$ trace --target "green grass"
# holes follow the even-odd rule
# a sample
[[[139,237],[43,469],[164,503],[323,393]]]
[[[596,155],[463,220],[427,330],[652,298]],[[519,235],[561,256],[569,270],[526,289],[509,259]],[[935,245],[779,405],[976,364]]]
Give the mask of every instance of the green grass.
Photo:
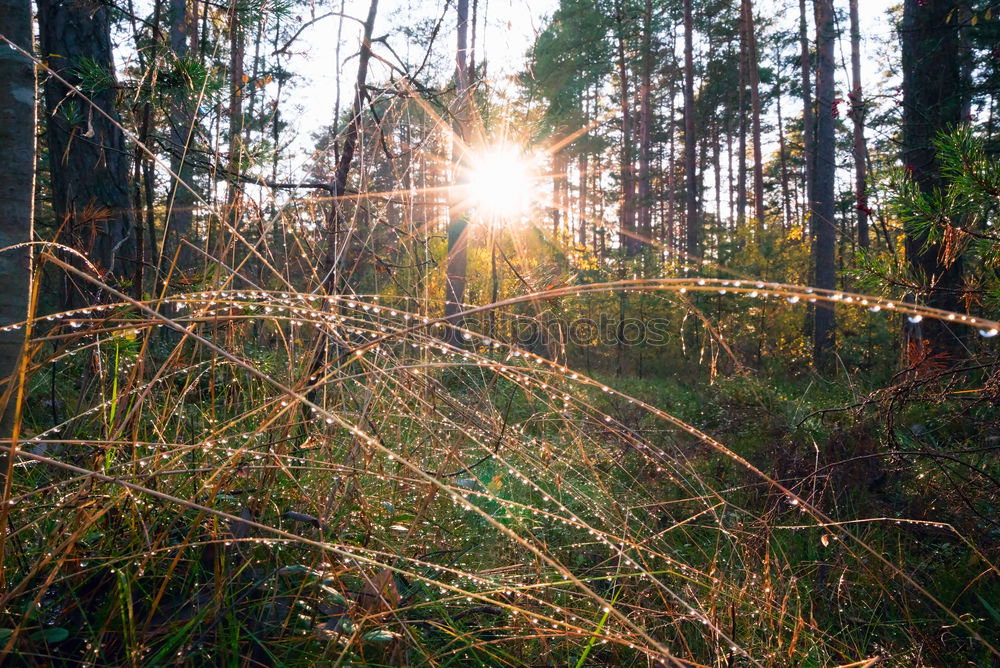
[[[180,318],[199,338],[164,337],[156,324],[123,306],[100,324],[141,332],[100,344],[83,328],[40,352],[25,420],[37,435],[21,447],[47,443],[42,460],[17,467],[12,489],[11,526],[3,554],[8,575],[0,635],[9,656],[25,663],[244,665],[251,661],[290,665],[621,665],[673,656],[702,663],[825,666],[885,655],[891,665],[911,665],[918,655],[986,660],[990,651],[977,640],[996,636],[995,529],[988,520],[996,506],[995,463],[973,450],[997,420],[982,404],[965,405],[952,394],[874,394],[875,378],[760,369],[715,373],[676,347],[646,354],[647,375],[614,375],[614,350],[590,350],[594,378],[508,346],[449,349],[437,330],[418,330],[359,355],[312,360],[330,333],[321,305],[303,296],[190,296]],[[337,328],[357,344],[403,324],[414,303],[354,299]],[[885,454],[889,450],[930,449],[960,460]],[[230,314],[228,320],[198,316],[208,310]],[[891,428],[881,420],[887,409],[896,417]]]

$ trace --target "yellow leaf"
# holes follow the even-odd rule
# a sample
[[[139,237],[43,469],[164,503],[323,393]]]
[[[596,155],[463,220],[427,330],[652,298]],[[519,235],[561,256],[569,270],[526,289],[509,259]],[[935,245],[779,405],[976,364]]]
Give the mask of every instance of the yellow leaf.
[[[500,473],[492,478],[488,484],[487,489],[494,493],[498,492],[502,488],[503,484],[502,481],[503,473]]]
[[[971,21],[971,25],[975,27],[978,23],[978,17],[977,15],[973,15]]]

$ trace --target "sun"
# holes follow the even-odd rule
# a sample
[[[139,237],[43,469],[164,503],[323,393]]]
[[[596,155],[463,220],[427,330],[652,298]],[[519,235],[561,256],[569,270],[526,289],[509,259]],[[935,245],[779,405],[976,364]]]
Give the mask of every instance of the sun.
[[[516,146],[507,144],[488,147],[469,156],[467,160],[466,184],[469,205],[485,217],[504,219],[516,218],[528,212],[537,197],[538,178],[537,173],[537,161]]]

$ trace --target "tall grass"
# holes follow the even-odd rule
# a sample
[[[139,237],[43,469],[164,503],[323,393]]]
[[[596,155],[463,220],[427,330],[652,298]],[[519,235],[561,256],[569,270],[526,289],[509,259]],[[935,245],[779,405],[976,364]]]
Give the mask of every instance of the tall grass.
[[[638,400],[553,359],[438,319],[440,304],[413,298],[231,288],[168,293],[165,299],[137,301],[104,284],[108,303],[37,319],[27,351],[24,430],[17,447],[3,548],[8,587],[3,596],[5,654],[27,663],[154,664],[360,663],[407,665],[625,664],[641,660],[672,665],[834,665],[881,657],[899,665],[913,665],[926,641],[924,628],[937,624],[970,641],[969,656],[996,654],[987,631],[997,620],[977,619],[935,595],[935,584],[888,552],[888,540],[905,540],[907,523],[951,531],[937,522],[863,516],[844,522],[831,517],[813,487],[775,478],[723,443],[671,413],[671,406]],[[566,287],[467,310],[508,316],[519,303],[616,291],[731,292],[731,299],[778,299],[780,304],[821,299],[947,320],[949,314],[881,299],[754,281],[668,279]],[[990,556],[974,545],[966,549],[989,581],[998,574]],[[97,285],[99,281],[49,255],[46,261]],[[954,316],[988,334],[997,323]],[[713,475],[711,462],[725,462],[731,478]]]

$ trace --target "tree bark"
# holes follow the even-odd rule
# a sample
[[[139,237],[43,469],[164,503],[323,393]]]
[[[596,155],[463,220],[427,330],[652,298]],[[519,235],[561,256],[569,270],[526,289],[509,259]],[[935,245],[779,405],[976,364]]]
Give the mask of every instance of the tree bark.
[[[747,170],[747,152],[746,148],[747,132],[746,107],[746,96],[748,77],[748,44],[741,5],[741,14],[739,24],[739,43],[737,109],[738,135],[737,166],[737,226],[733,229],[742,230],[746,221],[746,212],[748,201],[746,180]]]
[[[754,205],[755,225],[758,233],[763,230],[765,211],[762,146],[761,141],[761,115],[762,111],[760,93],[760,82],[758,57],[752,0],[742,0],[744,27],[746,38],[746,61],[751,104],[752,142],[754,158]]]
[[[617,63],[619,79],[619,98],[621,118],[622,141],[620,155],[621,190],[620,219],[620,235],[621,245],[629,256],[634,255],[640,246],[636,237],[635,184],[633,161],[633,121],[630,100],[630,91],[628,65],[625,49],[625,0],[620,0],[616,6],[616,29]]]
[[[815,126],[813,108],[811,77],[811,60],[809,47],[808,24],[806,5],[806,0],[800,0],[800,64],[803,110],[802,116],[803,122],[803,148],[805,168],[805,201],[804,212],[811,212],[813,204],[812,187],[814,179],[814,138]],[[802,220],[803,228],[809,232],[812,225],[811,221]]]
[[[721,158],[722,131],[718,118],[714,118],[712,125],[712,165],[714,181],[715,199],[715,219],[714,223],[721,228],[722,224],[722,191]]]
[[[136,254],[135,272],[133,276],[132,296],[137,299],[141,299],[143,294],[144,270],[150,258],[155,256],[156,243],[152,223],[147,227],[148,232],[144,232],[143,221],[153,219],[153,199],[152,158],[145,153],[144,148],[150,144],[149,139],[153,123],[152,96],[154,83],[151,79],[150,88],[136,114],[138,127],[137,140],[133,148],[132,168],[133,212],[135,220]],[[160,22],[163,0],[155,0],[152,15],[151,42],[147,45],[142,43],[139,30],[133,24],[139,68],[146,70],[151,64],[155,67],[158,62],[161,39]],[[149,253],[146,248],[146,236],[149,240]]]
[[[652,0],[646,0],[643,19],[644,23],[642,41],[642,69],[640,87],[639,150],[638,194],[639,210],[638,229],[643,244],[648,243],[652,235],[652,190],[651,186],[652,124],[652,100],[651,83],[654,57],[652,39],[653,31]]]
[[[813,250],[816,288],[835,289],[835,254],[836,238],[835,215],[835,150],[834,83],[835,64],[834,57],[835,36],[833,0],[816,0],[816,18],[818,65],[817,71],[816,96],[818,106],[812,216],[814,234]],[[818,302],[815,306],[813,339],[814,349],[814,362],[819,366],[826,366],[830,360],[834,341],[834,312],[831,305]]]
[[[854,132],[853,141],[853,154],[855,166],[855,206],[857,218],[857,234],[859,248],[869,248],[867,184],[867,166],[866,143],[864,133],[865,107],[861,80],[860,35],[858,0],[850,0],[849,5],[851,38],[852,90],[849,96],[851,104],[851,114]]]
[[[559,151],[552,156],[553,174],[553,191],[556,214],[554,221],[553,239],[556,243],[560,243],[561,237],[565,236],[565,231],[569,229],[571,224],[570,212],[567,207],[566,188],[566,165],[567,157],[565,151]]]
[[[225,216],[233,229],[238,229],[242,214],[242,193],[241,176],[243,169],[245,143],[243,139],[244,113],[243,106],[246,84],[244,80],[245,38],[244,26],[242,26],[236,1],[232,0],[228,12],[230,47],[228,137],[228,184]],[[221,259],[225,251],[224,244],[225,236],[220,229],[216,229],[215,256]]]
[[[957,11],[964,5],[957,0],[939,0],[932,2],[905,0],[901,33],[903,77],[903,109],[902,160],[907,170],[922,192],[927,193],[947,186],[941,173],[932,142],[940,133],[961,124],[970,89],[968,67],[961,56],[963,52]],[[912,270],[922,281],[926,305],[953,311],[961,310],[962,259],[946,257],[941,241],[928,242],[927,235],[909,230],[905,242],[906,257]],[[962,341],[942,322],[926,319],[916,327],[907,327],[907,337],[926,355],[940,352],[956,357],[962,355]]]
[[[792,219],[791,203],[786,142],[781,103],[781,77],[779,71],[776,76],[773,91],[776,104],[777,123],[779,146],[779,162],[781,185],[782,211],[784,216],[781,227],[787,231]]]
[[[351,115],[336,165],[334,177],[334,194],[339,195],[345,192],[349,174],[361,130],[363,109],[366,97],[366,86],[368,66],[371,58],[371,39],[379,0],[371,0],[368,13],[364,25]],[[338,269],[341,252],[339,236],[347,221],[342,199],[334,199],[327,215],[327,243],[325,263],[325,286],[328,292],[332,294],[339,292],[341,279]]]
[[[52,202],[57,224],[62,227],[61,239],[87,256],[104,275],[104,280],[117,283],[132,276],[136,247],[135,225],[129,193],[128,156],[115,105],[115,89],[111,85],[84,92],[90,103],[75,91],[82,82],[78,72],[96,64],[112,80],[114,75],[110,35],[110,11],[108,7],[80,0],[39,0],[37,4],[41,52],[52,55],[47,58],[48,67],[71,87],[52,76],[45,84],[46,135],[51,175]],[[73,307],[95,302],[99,297],[92,288],[68,281],[65,296],[67,306]]]
[[[669,260],[674,261],[680,256],[679,248],[680,244],[677,238],[676,204],[677,184],[677,157],[676,153],[677,133],[675,77],[670,77],[671,82],[670,87],[667,127],[669,128],[669,137],[667,171],[667,203],[666,219],[663,224],[665,229],[664,238]],[[668,52],[673,53],[673,48]]]
[[[578,207],[578,231],[577,242],[580,247],[586,248],[587,238],[587,203],[589,195],[588,190],[588,180],[589,176],[588,169],[589,159],[586,151],[581,151],[578,157],[578,188],[579,192]]]
[[[0,163],[0,249],[29,242],[32,236],[35,159],[35,87],[34,66],[29,57],[5,45],[0,45],[0,145],[4,158]],[[30,247],[25,247],[0,253],[0,340],[0,382],[7,380],[0,388],[0,439],[9,436],[11,427],[9,408],[12,404],[15,369],[24,340],[24,330],[3,329],[26,319],[28,308],[31,256]],[[28,53],[33,52],[31,0],[0,0],[0,34]],[[0,476],[6,472],[6,457],[0,456]]]
[[[693,22],[692,0],[684,0],[684,29],[685,33],[684,52],[685,101],[684,105],[685,139],[686,216],[686,245],[687,261],[692,262],[699,261],[701,256],[702,232],[698,211],[698,197],[696,171],[696,147],[694,105]]]
[[[446,277],[445,316],[451,318],[463,310],[467,274],[468,252],[468,221],[464,212],[460,208],[457,193],[449,200],[449,215]],[[469,102],[469,78],[467,61],[468,37],[468,0],[457,0],[456,90],[456,109],[452,130],[455,137],[452,143],[452,157],[453,169],[457,169],[461,159],[461,148],[455,147],[466,139],[466,127]],[[453,330],[448,337],[454,342],[459,340]]]
[[[189,188],[193,187],[193,171],[188,158],[194,134],[192,106],[190,100],[191,95],[196,92],[189,89],[187,82],[178,83],[175,90],[170,91],[169,126],[168,136],[171,171],[179,177],[170,179],[166,225],[167,233],[164,245],[165,256],[170,259],[176,249],[179,267],[187,268],[194,262],[192,250],[180,241],[190,237],[196,199]],[[179,70],[182,62],[187,58],[191,41],[197,37],[188,33],[197,30],[197,24],[188,13],[188,0],[169,0],[169,44],[175,67]]]
[[[735,133],[735,128],[732,115],[730,114],[727,120],[726,145],[727,163],[728,222],[731,227],[737,214],[735,212],[736,192],[734,183],[733,146],[733,137]]]

